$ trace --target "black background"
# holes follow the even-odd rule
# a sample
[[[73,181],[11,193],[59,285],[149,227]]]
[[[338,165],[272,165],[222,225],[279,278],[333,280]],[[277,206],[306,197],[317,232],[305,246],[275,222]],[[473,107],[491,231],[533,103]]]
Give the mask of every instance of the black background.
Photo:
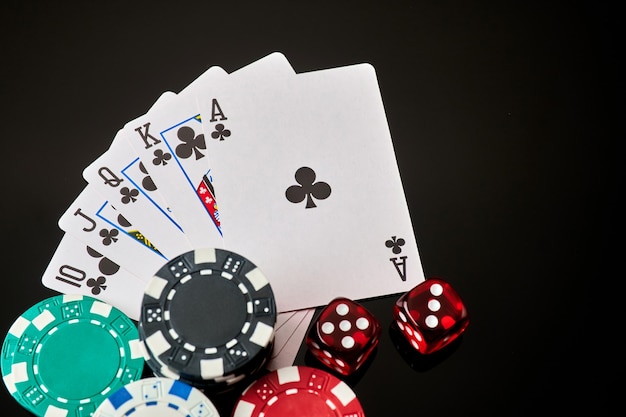
[[[4,0],[0,6],[0,138],[2,145],[2,274],[1,329],[5,333],[15,318],[35,302],[55,294],[40,283],[40,277],[62,235],[56,221],[84,186],[81,170],[108,148],[113,136],[124,123],[142,114],[164,90],[178,91],[213,64],[231,72],[271,52],[282,51],[298,73],[369,61],[376,69],[426,276],[444,276],[464,298],[472,320],[462,340],[439,356],[424,358],[401,354],[388,331],[394,296],[365,303],[386,327],[377,353],[365,371],[349,379],[369,417],[397,415],[446,416],[451,415],[524,416],[544,412],[609,414],[609,407],[619,406],[624,368],[619,339],[624,322],[620,299],[624,207],[619,197],[624,188],[624,92],[620,17],[605,1],[410,1],[222,2],[22,1]],[[0,396],[4,415],[28,416],[4,389]],[[296,363],[310,361],[302,348]]]

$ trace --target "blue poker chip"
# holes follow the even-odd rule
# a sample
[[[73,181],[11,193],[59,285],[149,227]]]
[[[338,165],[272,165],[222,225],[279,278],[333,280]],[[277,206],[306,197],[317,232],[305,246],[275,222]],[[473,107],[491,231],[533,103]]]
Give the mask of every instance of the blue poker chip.
[[[220,249],[206,248],[187,252],[171,260],[160,269],[149,282],[145,291],[139,320],[140,338],[150,359],[148,363],[151,367],[166,369],[182,380],[210,384],[234,383],[246,376],[266,359],[273,343],[276,318],[276,306],[271,285],[259,268],[251,261],[236,253]]]
[[[134,417],[172,417],[176,416],[213,417],[219,417],[218,410],[208,397],[201,391],[183,382],[167,378],[149,377],[127,384],[110,395],[96,410],[92,417],[120,417],[132,415]]]

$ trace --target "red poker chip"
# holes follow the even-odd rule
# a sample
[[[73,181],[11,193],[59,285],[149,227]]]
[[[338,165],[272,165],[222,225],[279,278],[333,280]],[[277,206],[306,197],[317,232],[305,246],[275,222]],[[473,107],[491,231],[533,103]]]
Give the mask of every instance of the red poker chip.
[[[323,370],[306,366],[288,366],[273,371],[260,377],[247,387],[236,402],[232,417],[288,417],[305,415],[315,417],[364,417],[364,411],[354,391],[343,381]]]

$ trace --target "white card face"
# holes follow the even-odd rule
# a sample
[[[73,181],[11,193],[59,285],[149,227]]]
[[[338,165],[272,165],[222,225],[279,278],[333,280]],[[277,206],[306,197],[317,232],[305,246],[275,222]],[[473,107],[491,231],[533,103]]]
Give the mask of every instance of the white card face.
[[[221,216],[225,247],[249,258],[263,270],[272,284],[279,312],[324,305],[337,296],[360,299],[403,292],[425,280],[374,69],[370,65],[362,64],[348,67],[302,74],[273,83],[249,85],[233,76],[228,82],[213,89],[211,99],[216,101],[227,118],[222,122],[231,135],[223,140],[208,142]],[[203,119],[210,119],[211,108],[203,106]]]
[[[198,102],[216,85],[226,81],[226,75],[221,69],[217,70],[211,68],[181,92],[173,102],[127,124],[125,128],[129,141],[154,179],[173,213],[193,247],[222,247],[222,233],[220,225],[220,215],[212,184],[210,163],[206,151],[206,141],[210,140],[204,135],[205,128],[199,114]],[[237,71],[246,74],[259,68],[271,67],[277,72],[287,60],[280,54],[272,54]]]
[[[283,54],[275,52],[232,73],[229,78],[219,85],[198,92],[197,97],[198,107],[202,117],[205,136],[207,143],[207,149],[211,149],[213,145],[228,139],[231,133],[228,127],[228,113],[223,111],[213,92],[216,88],[222,92],[227,84],[231,90],[244,91],[249,88],[256,88],[260,86],[281,85],[283,80],[292,78],[296,75],[291,65]],[[209,157],[211,161],[215,158],[209,150]],[[230,83],[232,78],[236,79],[237,83]],[[215,177],[211,176],[214,183]],[[215,190],[218,195],[220,190]],[[243,182],[246,178],[240,178]]]
[[[191,249],[192,247],[173,214],[169,209],[167,203],[159,191],[158,187],[130,144],[119,131],[108,150],[83,170],[84,179],[116,207],[133,226],[137,230],[149,239],[168,260]]]
[[[312,318],[313,318],[316,309],[306,309],[302,310],[280,313],[278,314],[275,329],[275,340],[271,358],[266,367],[270,372],[283,367],[293,365]]]
[[[201,123],[195,97],[186,89],[172,102],[128,123],[123,130],[126,138],[157,185],[166,202],[190,243],[194,247],[222,247],[222,241],[216,214],[216,205],[210,195],[209,165]],[[202,75],[203,85],[210,85],[224,79],[227,75],[221,68],[213,67]]]
[[[88,184],[60,218],[58,224],[63,231],[72,235],[147,283],[158,270],[169,260],[160,253],[150,240],[137,229],[99,193]]]
[[[81,241],[69,234],[65,234],[61,240],[42,276],[42,283],[46,287],[64,294],[81,294],[96,298],[108,303],[121,310],[133,320],[138,320],[145,286],[144,282]]]

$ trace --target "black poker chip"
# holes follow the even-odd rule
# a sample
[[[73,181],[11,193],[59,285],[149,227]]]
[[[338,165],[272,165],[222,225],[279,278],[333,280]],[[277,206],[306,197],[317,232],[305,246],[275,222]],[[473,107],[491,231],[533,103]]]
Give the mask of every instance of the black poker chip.
[[[239,368],[236,373],[213,379],[192,379],[182,376],[155,357],[146,349],[144,344],[142,344],[144,358],[148,368],[153,376],[178,380],[212,394],[218,394],[247,386],[265,366],[269,361],[272,355],[273,342],[265,349],[265,353],[259,355],[248,363],[246,367]],[[144,334],[141,324],[139,329],[140,339]]]
[[[153,370],[155,374],[176,379],[205,388],[223,388],[245,379],[259,370],[270,355],[273,344],[276,319],[276,308],[274,296],[270,283],[255,264],[237,253],[215,248],[205,248],[187,252],[171,260],[160,269],[149,282],[144,293],[139,321],[139,336],[145,350],[146,362]]]

